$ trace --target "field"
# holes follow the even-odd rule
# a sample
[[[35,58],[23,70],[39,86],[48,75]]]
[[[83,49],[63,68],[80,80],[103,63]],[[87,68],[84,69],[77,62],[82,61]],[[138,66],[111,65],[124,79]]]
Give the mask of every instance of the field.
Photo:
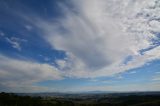
[[[160,106],[160,94],[159,92],[149,93],[113,93],[105,94],[101,93],[91,94],[63,94],[47,93],[29,94],[20,94],[6,93],[2,92],[1,94],[0,92],[0,106]]]

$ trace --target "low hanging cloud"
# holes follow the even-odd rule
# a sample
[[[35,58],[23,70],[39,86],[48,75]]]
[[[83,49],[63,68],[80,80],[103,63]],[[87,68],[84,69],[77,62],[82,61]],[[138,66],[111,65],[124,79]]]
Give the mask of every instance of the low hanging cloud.
[[[43,64],[31,61],[21,60],[10,58],[0,54],[0,82],[0,91],[10,91],[10,90],[15,92],[26,91],[24,92],[31,91],[40,91],[45,90],[48,88],[39,87],[34,85],[35,83],[47,80],[58,80],[62,79],[62,76],[55,67],[52,66],[47,64]]]
[[[159,10],[160,8],[160,2],[156,0],[147,0],[143,1],[135,0],[115,0],[117,1],[109,0],[85,0],[73,1],[71,0],[73,7],[72,9],[65,5],[61,5],[61,8],[65,15],[65,17],[60,18],[57,23],[52,22],[48,22],[44,20],[37,21],[36,26],[41,29],[41,30],[45,36],[43,36],[54,48],[65,51],[67,55],[67,60],[65,60],[65,64],[69,64],[70,67],[66,69],[65,74],[67,76],[84,78],[85,77],[89,78],[94,77],[107,76],[126,71],[127,70],[140,67],[151,61],[156,59],[160,59],[160,54],[159,43],[157,42],[159,39],[157,34],[160,29],[160,23],[158,19],[160,18]],[[129,57],[133,57],[130,61],[126,59]]]

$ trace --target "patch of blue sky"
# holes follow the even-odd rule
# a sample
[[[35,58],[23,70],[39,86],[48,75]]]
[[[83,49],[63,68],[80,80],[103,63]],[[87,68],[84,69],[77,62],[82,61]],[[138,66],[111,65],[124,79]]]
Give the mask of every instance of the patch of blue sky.
[[[131,56],[127,56],[123,63],[124,64],[126,64],[134,58]]]
[[[140,50],[139,53],[142,55],[147,51],[151,50],[159,46],[160,46],[160,33],[158,32],[159,33],[156,32],[152,33],[156,35],[156,38],[151,39],[152,44],[151,45],[150,47]]]
[[[17,56],[21,57],[22,56],[26,58],[32,59],[39,62],[55,63],[55,60],[58,59],[64,59],[66,56],[65,52],[60,50],[56,50],[48,44],[43,37],[39,35],[39,29],[35,28],[32,24],[20,17],[16,15],[16,11],[21,12],[22,8],[23,10],[23,12],[27,12],[30,15],[35,15],[30,13],[32,9],[32,13],[36,13],[36,16],[43,18],[45,18],[45,20],[49,20],[47,19],[51,18],[53,19],[59,17],[63,14],[60,11],[59,5],[62,1],[56,0],[54,2],[51,0],[44,0],[34,1],[30,0],[24,1],[19,0],[15,1],[8,1],[2,0],[0,4],[0,18],[1,16],[0,25],[0,29],[4,34],[5,32],[5,37],[2,38],[1,36],[0,41],[0,52],[3,54],[17,58]],[[14,37],[27,40],[26,44],[22,42],[20,45],[21,47],[22,45],[22,50],[20,51],[17,50],[10,45],[5,39],[6,37],[9,38]],[[34,30],[27,30],[26,26],[28,25],[29,29],[30,28]],[[11,7],[14,12],[10,11]],[[65,0],[63,1],[64,3],[65,1]],[[9,18],[12,17],[12,19]],[[62,27],[61,30],[63,30]]]
[[[134,81],[132,82],[136,81],[136,83],[140,83],[152,81],[152,77],[156,74],[155,73],[160,71],[160,63],[159,65],[160,60],[157,60],[153,61],[139,68],[134,69],[127,71],[124,73],[122,73],[123,78],[122,81],[123,79],[125,80],[121,82],[129,82]],[[133,73],[131,72],[135,71],[135,73]]]
[[[2,30],[5,35],[6,36],[0,37],[0,52],[6,55],[15,56],[13,55],[17,56],[15,55],[20,55],[27,58],[32,58],[32,59],[37,61],[40,62],[45,62],[47,61],[43,58],[50,58],[48,59],[49,61],[47,62],[53,62],[57,59],[64,59],[66,56],[64,51],[56,50],[49,45],[43,38],[39,36],[35,33],[30,33],[27,35],[21,35],[18,33],[14,31],[14,32],[7,30]],[[22,48],[22,49],[23,50],[19,51],[14,48],[12,48],[12,45],[7,42],[6,39],[7,38],[11,38],[13,37],[26,40],[28,42],[21,42],[20,44]]]

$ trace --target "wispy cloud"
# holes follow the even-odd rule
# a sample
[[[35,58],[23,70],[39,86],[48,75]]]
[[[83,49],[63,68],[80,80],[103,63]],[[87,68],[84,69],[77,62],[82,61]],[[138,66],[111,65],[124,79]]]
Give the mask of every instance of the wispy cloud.
[[[27,42],[27,40],[14,37],[10,37],[12,38],[5,37],[6,41],[11,44],[11,46],[19,51],[21,51],[22,47],[21,49],[21,43],[26,42]]]
[[[25,26],[26,30],[30,31],[34,28],[30,25],[25,25],[24,28]]]
[[[70,64],[72,64],[68,71],[66,71],[66,76],[85,77],[95,77],[112,75],[118,73],[123,72],[127,70],[140,67],[153,60],[160,58],[160,52],[159,46],[153,47],[154,41],[159,39],[157,35],[153,33],[158,28],[159,21],[153,18],[159,16],[158,11],[158,7],[155,0],[140,1],[136,0],[135,1],[129,0],[120,0],[116,1],[108,0],[92,0],[80,0],[76,2],[72,1],[74,8],[73,10],[69,7],[62,5],[62,11],[64,11],[65,17],[60,18],[57,23],[48,22],[44,20],[38,20],[35,26],[41,29],[41,31],[47,36],[42,36],[56,49],[65,51],[69,59]],[[126,65],[124,62],[128,56],[132,56],[132,60],[128,61]],[[147,48],[154,47],[151,49]],[[143,50],[143,54],[141,53]]]
[[[5,35],[5,33],[1,31],[0,32],[0,37],[6,36]]]

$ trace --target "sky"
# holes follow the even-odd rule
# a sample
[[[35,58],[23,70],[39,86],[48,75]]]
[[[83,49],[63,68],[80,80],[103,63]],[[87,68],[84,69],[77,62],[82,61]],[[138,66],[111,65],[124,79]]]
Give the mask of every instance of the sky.
[[[0,92],[75,92],[98,91],[118,91],[122,92],[135,91],[160,91],[160,0],[0,0]]]

